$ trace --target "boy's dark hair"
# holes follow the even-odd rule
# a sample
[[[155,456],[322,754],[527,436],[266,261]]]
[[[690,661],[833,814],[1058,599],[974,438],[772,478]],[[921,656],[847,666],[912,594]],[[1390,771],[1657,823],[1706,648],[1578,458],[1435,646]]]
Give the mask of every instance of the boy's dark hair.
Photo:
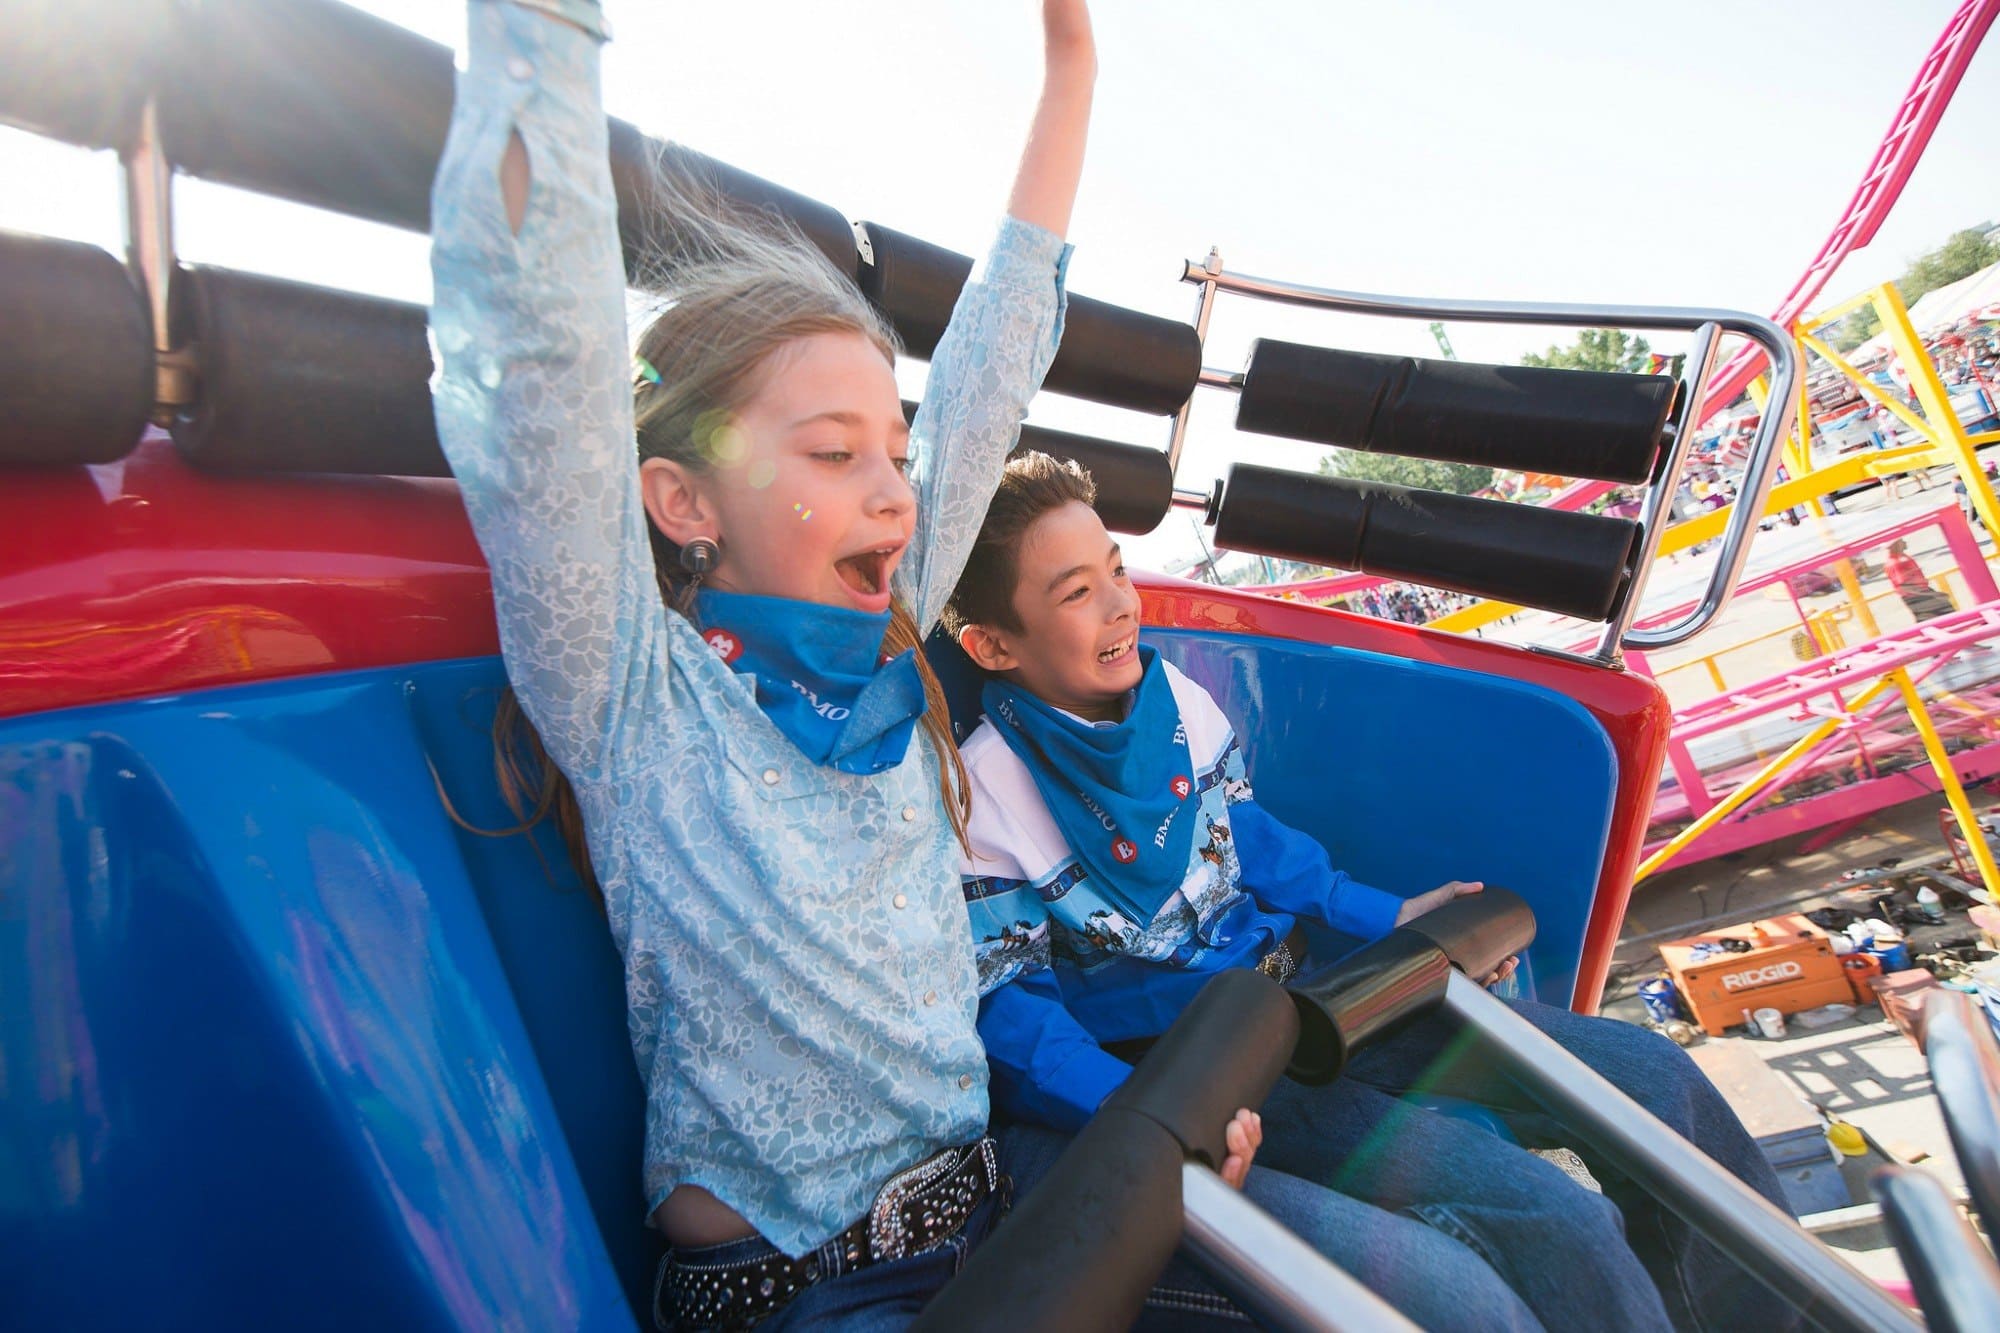
[[[1025,533],[1039,518],[1070,503],[1095,504],[1095,486],[1088,472],[1072,460],[1062,460],[1041,452],[1027,451],[1009,460],[957,586],[941,617],[947,633],[955,639],[970,624],[989,625],[1019,633],[1023,628],[1012,603],[1018,577],[1018,550]]]

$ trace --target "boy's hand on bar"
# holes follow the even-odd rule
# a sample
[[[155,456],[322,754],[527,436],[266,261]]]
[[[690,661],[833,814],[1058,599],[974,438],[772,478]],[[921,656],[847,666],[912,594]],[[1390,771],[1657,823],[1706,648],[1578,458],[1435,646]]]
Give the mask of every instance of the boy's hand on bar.
[[[1406,900],[1398,913],[1395,925],[1400,926],[1442,906],[1461,895],[1480,892],[1485,887],[1481,881],[1450,881],[1440,887],[1412,897]]]

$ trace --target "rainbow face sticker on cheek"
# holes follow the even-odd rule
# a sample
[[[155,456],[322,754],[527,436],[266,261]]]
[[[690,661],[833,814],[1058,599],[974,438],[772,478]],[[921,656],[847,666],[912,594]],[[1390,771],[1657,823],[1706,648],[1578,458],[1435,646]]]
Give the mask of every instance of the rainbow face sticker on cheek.
[[[793,507],[795,513],[799,514],[801,521],[809,520],[812,516],[813,512],[810,508],[806,507],[799,503],[795,503]]]

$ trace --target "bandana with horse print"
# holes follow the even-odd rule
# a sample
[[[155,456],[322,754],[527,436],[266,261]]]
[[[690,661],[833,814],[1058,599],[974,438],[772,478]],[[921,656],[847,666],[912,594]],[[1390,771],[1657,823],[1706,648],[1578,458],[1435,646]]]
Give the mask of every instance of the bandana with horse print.
[[[1184,725],[1171,685],[1155,648],[1140,647],[1143,674],[1124,721],[1103,727],[1068,714],[1005,680],[988,680],[982,693],[986,712],[1007,744],[1024,762],[1058,827],[1087,873],[1083,886],[1142,931],[1186,878],[1195,828],[1198,793]]]

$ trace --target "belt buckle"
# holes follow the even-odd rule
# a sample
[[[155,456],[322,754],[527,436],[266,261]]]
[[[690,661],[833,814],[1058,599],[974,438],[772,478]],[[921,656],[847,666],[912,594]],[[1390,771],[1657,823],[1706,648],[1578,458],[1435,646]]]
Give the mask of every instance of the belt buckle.
[[[1287,943],[1282,942],[1256,964],[1256,970],[1280,984],[1287,982],[1296,972],[1296,963]]]
[[[945,1150],[891,1177],[878,1193],[868,1218],[868,1237],[871,1259],[875,1262],[886,1262],[908,1257],[911,1240],[903,1207],[916,1195],[956,1173],[975,1153],[980,1158],[990,1192],[998,1175],[997,1155],[993,1140],[988,1136],[973,1145]]]

